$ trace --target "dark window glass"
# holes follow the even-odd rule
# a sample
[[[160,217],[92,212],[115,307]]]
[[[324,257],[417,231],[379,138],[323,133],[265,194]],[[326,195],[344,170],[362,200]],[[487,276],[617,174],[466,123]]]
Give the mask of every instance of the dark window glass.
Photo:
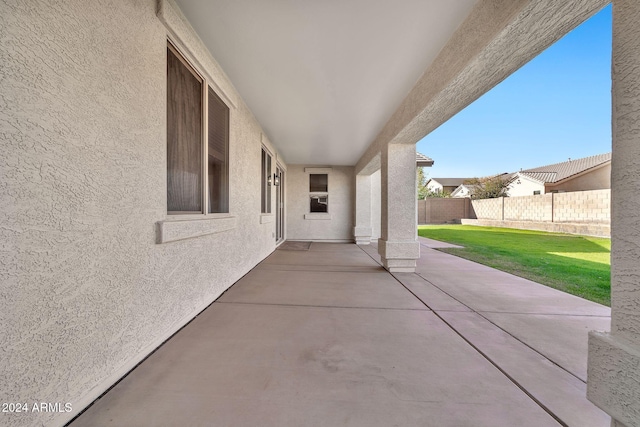
[[[217,95],[189,65],[172,45],[168,45],[167,54],[167,211],[172,214],[187,213],[225,213],[229,211],[228,158],[229,128],[229,109]],[[208,89],[206,94],[207,136],[203,135],[204,88]],[[205,198],[204,190],[205,184],[209,191]],[[207,206],[205,211],[202,205],[205,199]],[[203,181],[203,174],[206,174],[207,182]],[[205,148],[207,155],[205,164],[204,159]]]
[[[202,80],[168,47],[167,54],[167,211],[178,213],[202,213]]]
[[[310,197],[310,213],[328,213],[328,196],[324,195],[318,196],[315,195]]]
[[[328,192],[328,174],[310,174],[310,192]]]
[[[208,209],[208,213],[228,213],[228,152],[229,130],[229,109],[211,88],[208,88],[208,178],[209,182]]]
[[[261,213],[271,213],[271,157],[263,148],[262,153],[262,164],[261,171],[262,175],[261,182]]]

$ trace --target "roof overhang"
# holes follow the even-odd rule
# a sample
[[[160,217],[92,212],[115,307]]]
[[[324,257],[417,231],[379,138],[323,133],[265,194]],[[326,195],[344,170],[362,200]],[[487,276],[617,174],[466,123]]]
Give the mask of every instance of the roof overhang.
[[[289,163],[310,164],[354,165],[424,72],[468,15],[478,0],[435,1],[414,0],[378,1],[363,0],[333,1],[301,0],[292,2],[285,0],[258,1],[252,0],[176,0],[177,4],[232,82],[262,127],[266,135]]]
[[[416,155],[416,161],[417,167],[429,167],[433,166],[434,162],[434,160],[422,154],[417,152]]]
[[[230,79],[272,143],[289,163],[356,165],[356,173],[375,169],[382,146],[392,143],[413,144],[487,91],[605,5],[607,0],[461,0],[454,1],[412,0],[377,2],[354,0],[339,2],[274,0],[267,2],[251,0],[175,0],[199,36]]]

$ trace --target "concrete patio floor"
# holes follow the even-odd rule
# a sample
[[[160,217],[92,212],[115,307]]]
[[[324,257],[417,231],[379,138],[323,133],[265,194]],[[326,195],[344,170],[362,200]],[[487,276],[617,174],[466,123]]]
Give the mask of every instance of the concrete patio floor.
[[[376,245],[358,247],[354,244],[312,243],[309,250],[277,250],[262,262],[81,415],[71,426],[520,426],[609,426],[610,418],[586,399],[587,331],[609,329],[610,312],[608,308],[484,266],[430,249],[436,244],[421,237],[422,253],[416,274],[390,274],[379,265]]]

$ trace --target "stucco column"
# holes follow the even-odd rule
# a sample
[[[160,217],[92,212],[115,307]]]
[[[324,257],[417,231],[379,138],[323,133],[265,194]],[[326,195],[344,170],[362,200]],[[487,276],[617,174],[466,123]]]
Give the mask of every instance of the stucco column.
[[[378,249],[382,259],[384,267],[391,272],[414,272],[420,253],[419,244],[417,240],[417,216],[416,167],[416,152],[414,144],[390,144],[381,152],[381,237],[378,242]]]
[[[355,217],[354,237],[356,244],[363,245],[370,244],[373,232],[372,223],[372,205],[371,200],[372,182],[371,175],[356,175]]]
[[[640,261],[640,192],[640,90],[640,3],[636,0],[613,0],[612,112],[612,171],[611,175],[612,193],[611,231],[612,239],[611,267],[612,309],[611,333],[592,332],[589,337],[588,398],[613,417],[612,426],[640,427]]]

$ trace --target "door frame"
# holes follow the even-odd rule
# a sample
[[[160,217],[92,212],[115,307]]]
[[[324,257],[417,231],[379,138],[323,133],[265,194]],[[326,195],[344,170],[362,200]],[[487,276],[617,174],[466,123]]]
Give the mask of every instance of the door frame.
[[[279,186],[276,187],[276,209],[275,216],[276,226],[275,237],[277,246],[285,240],[285,198],[285,169],[276,161],[276,174],[279,175]]]

